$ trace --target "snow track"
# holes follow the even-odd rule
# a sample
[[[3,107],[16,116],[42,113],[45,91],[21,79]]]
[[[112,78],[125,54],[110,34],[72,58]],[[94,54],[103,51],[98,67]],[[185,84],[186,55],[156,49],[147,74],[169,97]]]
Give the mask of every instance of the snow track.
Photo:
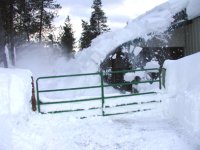
[[[152,114],[148,114],[146,111],[146,114],[142,113],[135,115],[124,115],[112,117],[107,117],[103,118],[101,117],[85,119],[81,120],[72,118],[68,119],[63,115],[42,115],[40,116],[36,115],[25,121],[21,120],[16,121],[13,125],[13,136],[12,136],[14,147],[13,145],[13,150],[58,150],[56,149],[65,150],[132,150],[194,150],[196,149],[189,144],[187,140],[182,137],[175,131],[173,126],[169,124],[166,120],[160,119]]]

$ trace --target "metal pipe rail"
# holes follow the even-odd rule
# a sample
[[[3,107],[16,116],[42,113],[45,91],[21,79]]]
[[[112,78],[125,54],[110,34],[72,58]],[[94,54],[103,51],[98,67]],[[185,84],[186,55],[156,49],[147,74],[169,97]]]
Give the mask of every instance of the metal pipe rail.
[[[117,86],[130,85],[139,84],[150,83],[159,82],[159,88],[162,89],[162,83],[165,88],[165,78],[165,70],[164,68],[160,69],[156,68],[152,68],[150,69],[146,69],[126,70],[120,71],[102,72],[79,74],[64,75],[56,76],[51,76],[41,77],[37,78],[36,82],[37,96],[37,104],[38,112],[41,113],[45,113],[41,111],[41,105],[48,105],[63,104],[72,103],[83,102],[101,100],[101,107],[95,107],[87,109],[86,109],[64,110],[48,112],[49,113],[74,112],[88,110],[101,109],[102,111],[102,116],[107,116],[114,115],[116,114],[106,114],[104,110],[104,109],[108,108],[112,108],[109,106],[105,106],[105,101],[106,99],[110,99],[124,97],[137,96],[141,95],[156,94],[156,92],[152,91],[141,93],[135,93],[119,95],[109,96],[105,96],[104,92],[104,88],[113,86]],[[79,87],[67,88],[59,89],[41,90],[39,88],[39,81],[42,80],[49,79],[62,78],[75,77],[79,77],[81,76],[100,76],[101,81],[100,85],[92,86]],[[101,95],[100,97],[96,97],[80,99],[62,101],[48,102],[42,102],[40,99],[40,93],[60,92],[61,91],[71,91],[89,89],[94,89],[98,87],[101,91]],[[133,73],[141,71],[157,71],[158,74],[159,72],[159,76],[157,80],[154,80],[136,81],[125,83],[104,84],[104,77],[108,74],[124,73],[128,73],[133,72]],[[115,107],[134,105],[136,104],[134,103],[130,103],[126,104],[116,105]],[[115,113],[118,114],[125,114],[123,113]],[[152,102],[156,102],[158,101],[154,101]]]

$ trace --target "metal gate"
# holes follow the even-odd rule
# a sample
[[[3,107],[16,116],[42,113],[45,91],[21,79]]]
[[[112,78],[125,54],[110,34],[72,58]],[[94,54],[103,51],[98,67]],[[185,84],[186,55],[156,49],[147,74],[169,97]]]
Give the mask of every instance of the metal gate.
[[[51,76],[41,77],[37,78],[36,82],[37,94],[37,104],[38,112],[41,113],[52,113],[73,112],[86,111],[93,110],[97,110],[97,109],[101,111],[101,114],[97,114],[97,116],[107,116],[121,114],[129,113],[134,112],[150,110],[151,109],[146,108],[142,109],[132,110],[122,112],[108,113],[107,114],[107,109],[112,108],[124,107],[134,105],[141,105],[151,103],[159,103],[162,101],[160,100],[152,100],[145,102],[135,102],[123,103],[115,105],[106,105],[106,103],[105,102],[111,100],[109,99],[114,99],[128,97],[134,97],[144,95],[152,95],[157,93],[155,92],[153,88],[152,91],[148,91],[139,93],[132,93],[116,95],[106,96],[104,92],[105,88],[108,87],[124,86],[129,85],[135,85],[148,83],[151,84],[157,82],[160,90],[163,86],[164,88],[165,80],[165,70],[163,67],[162,69],[156,68],[152,68],[150,69],[142,69],[130,70],[103,72],[90,73],[82,74],[62,75],[58,76]],[[88,76],[98,76],[100,77],[100,81],[99,85],[91,86],[87,86],[68,88],[50,89],[44,90],[46,89],[40,89],[39,82],[42,80],[48,79],[76,77],[85,77]],[[63,92],[80,90],[84,90],[86,89],[99,89],[101,92],[101,96],[97,97],[93,97],[80,99],[72,99],[64,101],[43,101],[40,96],[41,93],[44,93]],[[138,72],[156,72],[159,76],[155,79],[143,80],[139,81],[135,81],[119,83],[115,83],[109,84],[104,82],[105,77],[109,74],[118,74],[135,73]],[[101,106],[97,107],[92,107],[85,109],[84,108],[80,109],[73,109],[49,111],[45,112],[42,111],[42,107],[45,106],[50,105],[54,107],[56,105],[80,103],[91,102],[93,101],[99,101],[101,102]]]

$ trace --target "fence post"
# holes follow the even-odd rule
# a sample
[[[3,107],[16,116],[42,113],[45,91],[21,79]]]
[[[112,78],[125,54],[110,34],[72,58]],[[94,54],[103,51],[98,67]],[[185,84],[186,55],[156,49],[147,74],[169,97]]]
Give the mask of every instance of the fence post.
[[[164,68],[162,68],[162,84],[165,89],[165,81],[166,73],[166,69]]]
[[[103,72],[101,70],[100,74],[101,78],[101,90],[102,104],[102,116],[106,115],[105,114],[104,109],[104,89],[103,76]]]
[[[159,73],[159,89],[163,88],[162,87],[161,78],[162,71],[162,68],[160,66]]]
[[[33,77],[31,77],[32,81],[31,85],[32,83],[32,94],[31,98],[32,108],[33,111],[36,111],[36,101],[35,94],[34,81]]]
[[[36,86],[37,90],[36,88],[37,92],[37,99],[38,111],[40,114],[40,105],[39,92],[38,80],[39,80],[38,78],[36,81]]]

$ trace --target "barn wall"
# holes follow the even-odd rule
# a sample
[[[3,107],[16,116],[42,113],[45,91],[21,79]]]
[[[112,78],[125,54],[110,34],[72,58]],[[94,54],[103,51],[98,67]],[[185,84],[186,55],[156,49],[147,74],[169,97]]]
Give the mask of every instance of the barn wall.
[[[185,42],[186,43],[185,50],[186,50],[185,53],[187,55],[189,55],[197,52],[200,51],[200,17],[197,18],[191,21],[191,23],[190,23],[186,26],[186,30],[185,35],[186,35]]]
[[[163,43],[163,42],[156,38],[155,37],[148,41],[147,42],[147,46],[150,47],[184,47],[185,51],[185,56],[190,55],[192,54],[200,51],[200,17],[197,18],[191,21],[187,24],[172,31],[171,33],[169,32],[171,36],[170,37],[165,39],[169,42],[165,43]]]
[[[172,31],[171,36],[172,37],[168,39],[168,47],[185,47],[185,27],[181,27],[179,28],[178,28]]]
[[[164,40],[160,40],[158,36],[158,39],[157,37],[153,37],[153,38],[147,41],[147,47],[185,47],[185,28],[183,27],[181,27],[176,29],[172,31],[170,31],[168,32],[165,37],[161,37],[161,38],[165,38]]]

